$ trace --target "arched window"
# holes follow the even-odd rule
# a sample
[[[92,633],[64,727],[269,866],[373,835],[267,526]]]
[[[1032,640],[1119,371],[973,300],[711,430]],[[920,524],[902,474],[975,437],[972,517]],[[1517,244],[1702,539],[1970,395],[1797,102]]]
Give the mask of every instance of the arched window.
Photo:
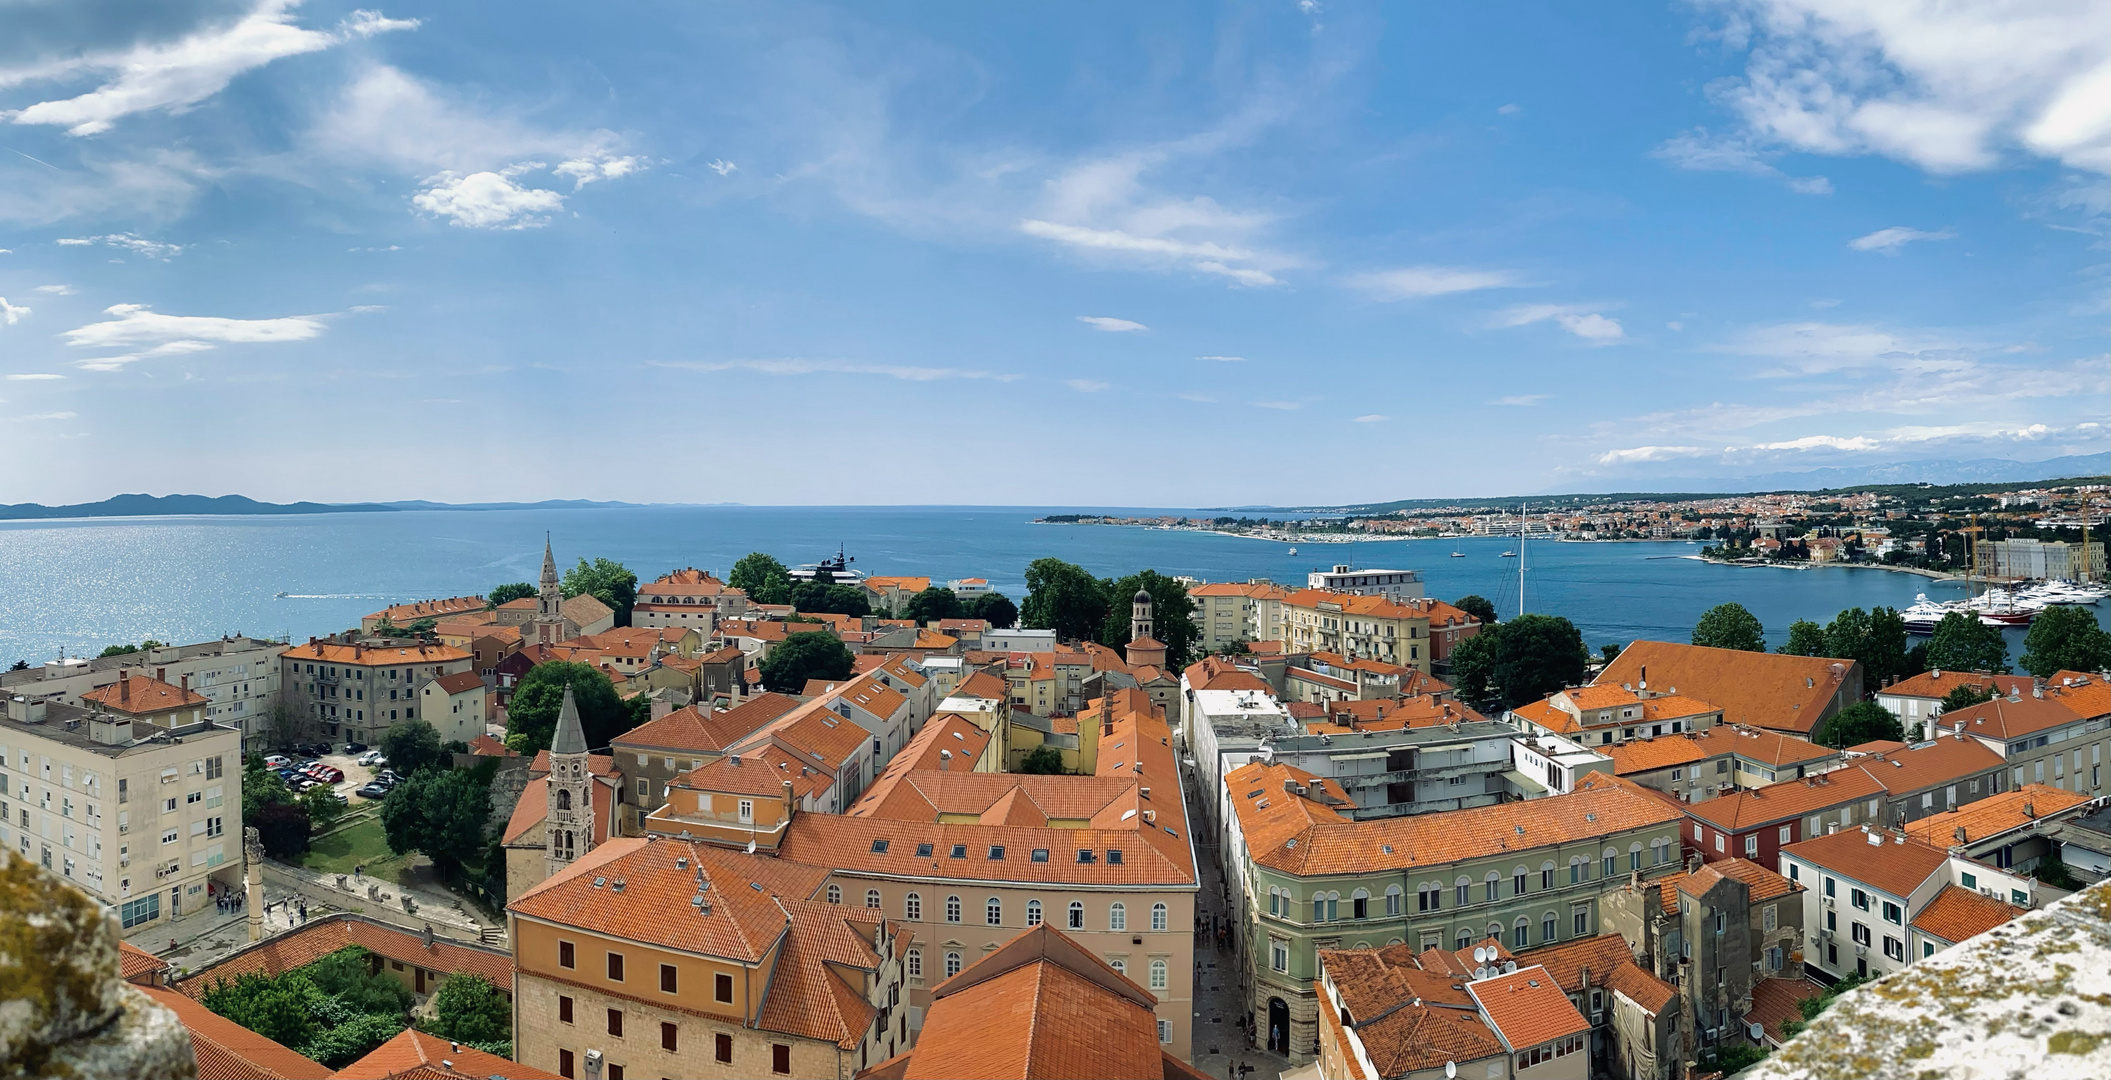
[[[1084,907],[1082,903],[1077,901],[1071,901],[1068,907],[1068,929],[1082,930],[1084,926]]]
[[[986,903],[986,924],[992,926],[1002,926],[1002,900],[996,897],[990,897]]]
[[[1503,926],[1499,923],[1490,923],[1484,937],[1497,943],[1501,942],[1503,938]]]
[[[1110,905],[1109,914],[1109,929],[1113,931],[1123,931],[1127,930],[1126,921],[1126,908],[1124,903],[1116,902]]]
[[[1154,903],[1151,912],[1151,930],[1155,932],[1162,932],[1168,930],[1168,906],[1163,903]]]
[[[1573,856],[1569,862],[1569,883],[1573,885],[1585,881],[1588,877],[1588,860],[1581,856]]]
[[[557,809],[561,811],[568,811],[572,809],[572,804],[571,793],[569,790],[561,789],[557,792]]]
[[[1617,874],[1618,850],[1608,845],[1603,852],[1601,877],[1609,878]]]
[[[1428,912],[1440,910],[1443,887],[1441,883],[1425,883],[1418,886],[1418,912]]]
[[[1162,959],[1155,959],[1150,962],[1148,988],[1154,990],[1165,990],[1168,985],[1168,963]]]
[[[1545,860],[1541,868],[1541,889],[1552,890],[1555,886],[1556,865],[1552,860]]]
[[[960,897],[956,895],[949,895],[945,902],[945,913],[946,921],[950,923],[961,923],[962,909]]]
[[[1122,958],[1114,958],[1109,960],[1109,966],[1113,968],[1117,973],[1126,975],[1126,961]]]
[[[905,896],[905,918],[910,921],[921,921],[922,911],[920,893],[910,892]]]
[[[881,907],[881,895],[879,890],[875,889],[868,889],[865,899],[865,906],[870,909],[877,909]]]
[[[1394,917],[1402,914],[1404,892],[1398,884],[1388,887],[1385,897],[1385,914],[1389,917]]]
[[[1470,878],[1461,874],[1455,881],[1455,904],[1462,907],[1472,903],[1471,894],[1472,882]]]
[[[922,957],[919,949],[911,948],[907,953],[905,959],[906,973],[912,977],[922,977]]]
[[[947,951],[945,955],[945,970],[947,979],[958,974],[962,966],[962,954],[957,951]]]
[[[1520,950],[1530,946],[1530,926],[1528,918],[1521,916],[1515,920],[1512,933],[1512,948]]]
[[[1489,870],[1485,876],[1484,899],[1489,902],[1493,902],[1499,899],[1500,891],[1501,876],[1496,870]]]
[[[1630,843],[1629,854],[1629,870],[1638,870],[1642,868],[1642,844],[1638,841]]]
[[[1471,947],[1473,943],[1473,938],[1471,930],[1462,927],[1457,933],[1455,944],[1456,951],[1463,951]]]
[[[1542,935],[1541,940],[1542,944],[1551,943],[1555,940],[1557,929],[1557,918],[1555,912],[1548,912],[1543,915],[1542,926]]]
[[[1037,899],[1030,899],[1026,906],[1026,926],[1031,927],[1039,925],[1042,921],[1042,902]]]
[[[1388,942],[1388,946],[1397,946],[1405,944],[1402,939],[1398,937],[1393,937]]]
[[[840,886],[831,883],[826,890],[827,901],[832,904],[840,904],[842,896]]]

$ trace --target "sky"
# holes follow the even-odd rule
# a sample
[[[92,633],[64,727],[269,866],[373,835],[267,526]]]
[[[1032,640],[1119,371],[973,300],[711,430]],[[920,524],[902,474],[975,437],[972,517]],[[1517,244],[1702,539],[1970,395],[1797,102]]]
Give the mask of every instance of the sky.
[[[1716,0],[1666,4],[1297,2],[1016,5],[378,3],[373,9],[294,0],[0,1],[0,501],[78,502],[139,490],[331,501],[588,499],[775,504],[1283,505],[1649,486],[1652,477],[1745,475],[1905,460],[2050,457],[2110,449],[2111,1]]]

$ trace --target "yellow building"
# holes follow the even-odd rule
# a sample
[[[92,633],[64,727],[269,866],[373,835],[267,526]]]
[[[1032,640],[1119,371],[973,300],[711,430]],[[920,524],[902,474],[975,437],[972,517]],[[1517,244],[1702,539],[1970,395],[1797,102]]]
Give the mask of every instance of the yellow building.
[[[1303,589],[1283,598],[1283,641],[1288,652],[1327,652],[1340,654],[1351,660],[1372,659],[1429,673],[1431,661],[1429,614],[1415,606],[1381,597]]]

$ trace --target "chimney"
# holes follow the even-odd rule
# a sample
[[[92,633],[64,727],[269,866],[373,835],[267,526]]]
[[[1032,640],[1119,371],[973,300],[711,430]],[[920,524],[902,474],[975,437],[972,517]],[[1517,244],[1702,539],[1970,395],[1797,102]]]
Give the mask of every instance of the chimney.
[[[1638,684],[1641,690],[1646,691],[1648,687],[1647,678],[1647,670],[1646,664],[1640,666],[1639,680]]]
[[[794,786],[792,780],[783,780],[782,785],[782,801],[783,805],[782,816],[785,822],[789,822],[795,810]]]
[[[120,690],[119,699],[121,703],[129,703],[130,699],[129,682],[129,676],[121,672],[118,684]]]
[[[941,749],[940,756],[940,771],[948,771],[952,757],[952,753],[950,749]]]
[[[180,686],[185,692],[189,692],[189,674],[180,675]]]

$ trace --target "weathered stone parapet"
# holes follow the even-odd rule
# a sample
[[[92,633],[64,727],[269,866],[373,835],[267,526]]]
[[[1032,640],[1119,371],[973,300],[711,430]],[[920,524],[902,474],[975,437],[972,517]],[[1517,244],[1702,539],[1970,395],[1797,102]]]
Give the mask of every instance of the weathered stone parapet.
[[[99,904],[30,861],[0,849],[0,1077],[34,1076],[94,1080],[157,1077],[187,1080],[197,1075],[189,1034],[175,1015],[121,979],[117,929]]]
[[[1904,1078],[1936,1080],[2100,1080],[2111,1075],[2111,881],[2093,887],[1846,994],[1786,1046],[1748,1074],[1754,1080],[1858,1080],[1862,1078]]]

